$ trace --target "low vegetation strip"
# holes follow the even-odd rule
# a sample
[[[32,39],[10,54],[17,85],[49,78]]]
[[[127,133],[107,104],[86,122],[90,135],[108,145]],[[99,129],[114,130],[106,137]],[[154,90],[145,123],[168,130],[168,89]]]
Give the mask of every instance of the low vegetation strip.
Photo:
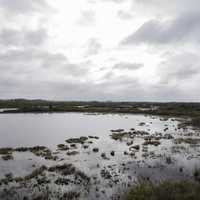
[[[142,183],[135,186],[125,195],[124,200],[200,200],[200,184],[196,182],[182,181],[178,182],[165,182],[158,184],[160,185],[155,185],[151,183]]]
[[[0,113],[35,113],[58,112],[76,112],[107,113],[119,113],[142,114],[146,114],[157,115],[178,117],[183,116],[188,117],[192,120],[187,121],[185,125],[189,125],[197,127],[200,127],[200,103],[193,103],[171,102],[167,103],[151,102],[102,102],[92,101],[88,102],[66,101],[55,101],[37,100],[15,99],[9,100],[0,100]]]

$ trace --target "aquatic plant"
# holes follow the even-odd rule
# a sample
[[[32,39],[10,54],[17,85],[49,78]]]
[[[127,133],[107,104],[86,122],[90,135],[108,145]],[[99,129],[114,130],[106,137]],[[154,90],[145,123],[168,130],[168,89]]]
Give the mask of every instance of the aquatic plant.
[[[64,151],[69,150],[70,149],[68,145],[62,144],[58,144],[57,146],[59,150]]]
[[[11,155],[13,154],[6,154],[8,155],[4,155],[3,154],[2,159],[6,161],[11,160],[13,160],[15,158]]]
[[[79,138],[71,138],[66,140],[67,143],[78,143],[83,144],[87,139],[88,141],[88,137],[81,137]]]
[[[97,148],[93,148],[93,152],[99,152],[99,149]]]
[[[152,145],[157,146],[161,144],[160,141],[154,140],[147,140],[142,144],[145,145]]]
[[[66,155],[71,156],[76,155],[80,153],[77,151],[70,151],[66,153],[68,154]]]
[[[11,154],[13,151],[13,149],[11,148],[0,148],[0,154],[3,155]]]

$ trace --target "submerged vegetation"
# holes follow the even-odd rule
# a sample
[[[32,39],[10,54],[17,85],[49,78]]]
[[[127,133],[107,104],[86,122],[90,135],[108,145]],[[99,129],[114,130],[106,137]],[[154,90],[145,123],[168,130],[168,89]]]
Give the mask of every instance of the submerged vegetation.
[[[13,199],[17,200],[26,199],[44,200],[52,198],[55,199],[77,199],[80,195],[80,191],[76,191],[70,190],[69,191],[61,190],[56,191],[56,186],[68,185],[70,184],[79,185],[86,188],[90,185],[90,178],[83,172],[77,169],[71,164],[64,164],[62,165],[57,165],[49,167],[44,166],[44,165],[34,170],[29,174],[23,177],[13,177],[13,174],[9,174],[5,175],[5,178],[0,180],[0,186],[5,188],[0,193],[0,199]],[[50,185],[54,185],[52,191],[47,190],[47,188],[50,188]],[[16,191],[21,189],[21,193]],[[11,186],[12,187],[8,187],[10,182]],[[17,185],[14,187],[11,185]],[[56,179],[53,177],[58,177]]]
[[[36,146],[32,147],[25,147],[9,148],[0,148],[0,155],[2,155],[2,159],[6,160],[10,160],[13,159],[13,152],[30,152],[34,154],[36,156],[42,157],[46,159],[47,160],[57,160],[57,157],[53,155],[50,149],[44,146]]]
[[[87,139],[88,141],[88,137],[81,137],[79,138],[71,138],[66,140],[67,143],[78,143],[83,144]]]

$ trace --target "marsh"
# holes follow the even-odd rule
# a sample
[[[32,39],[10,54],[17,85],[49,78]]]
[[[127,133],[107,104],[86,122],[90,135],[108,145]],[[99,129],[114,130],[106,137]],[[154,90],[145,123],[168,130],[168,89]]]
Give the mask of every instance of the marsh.
[[[5,188],[13,192],[6,194],[7,198],[14,199],[20,194],[19,199],[23,197],[32,198],[42,194],[48,193],[52,199],[60,198],[79,190],[79,194],[74,193],[74,197],[84,199],[105,199],[120,198],[120,195],[136,182],[147,179],[153,182],[158,182],[162,180],[177,180],[190,179],[193,175],[194,171],[200,164],[199,158],[200,152],[200,136],[198,130],[189,127],[180,128],[179,125],[183,119],[139,114],[115,114],[69,113],[47,113],[39,114],[29,113],[25,114],[0,114],[0,149],[1,147],[0,172],[1,181],[0,190],[0,195],[5,198]],[[71,173],[64,174],[56,170],[52,173],[50,169],[54,166],[55,170],[64,165],[71,165],[74,167]],[[38,180],[43,186],[39,189],[31,192],[34,186],[40,187],[34,180]],[[8,174],[12,174],[12,178],[7,178]],[[50,192],[45,189],[48,185]],[[8,159],[4,159],[6,154]],[[16,180],[22,180],[17,183]],[[12,155],[12,159],[8,158]],[[25,177],[32,177],[28,179]]]

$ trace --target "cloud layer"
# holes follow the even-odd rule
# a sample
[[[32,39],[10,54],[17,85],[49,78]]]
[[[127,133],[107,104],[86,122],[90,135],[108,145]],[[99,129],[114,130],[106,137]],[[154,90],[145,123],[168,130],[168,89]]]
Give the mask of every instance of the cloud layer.
[[[155,20],[150,20],[146,22],[137,30],[132,34],[125,39],[122,43],[127,45],[143,43],[146,44],[150,44],[154,45],[161,44],[174,44],[180,42],[199,42],[200,40],[199,36],[200,34],[200,13],[188,13],[184,15],[182,15],[172,20],[163,21]]]
[[[200,77],[199,39],[200,31],[200,2],[196,0],[170,0],[165,2],[158,0],[90,0],[65,1],[43,0],[0,0],[0,98],[41,98],[61,100],[102,100],[125,101],[200,101],[200,93],[198,88]]]

